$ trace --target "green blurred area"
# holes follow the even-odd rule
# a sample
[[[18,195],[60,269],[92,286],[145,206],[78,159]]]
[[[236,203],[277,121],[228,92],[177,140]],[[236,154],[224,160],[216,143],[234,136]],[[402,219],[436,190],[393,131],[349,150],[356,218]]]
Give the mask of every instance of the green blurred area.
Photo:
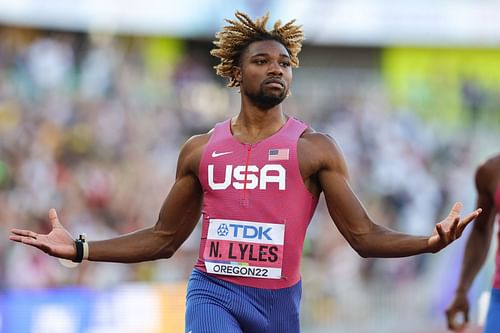
[[[395,47],[382,50],[381,70],[389,92],[390,97],[396,108],[410,108],[418,112],[427,121],[444,121],[449,126],[457,128],[472,122],[479,122],[488,126],[500,127],[500,113],[498,109],[500,102],[500,50],[496,49],[401,48]]]

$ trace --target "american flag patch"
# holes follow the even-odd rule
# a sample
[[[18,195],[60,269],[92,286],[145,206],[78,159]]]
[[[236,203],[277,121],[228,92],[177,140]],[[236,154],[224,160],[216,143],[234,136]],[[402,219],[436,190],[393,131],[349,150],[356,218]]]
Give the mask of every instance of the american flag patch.
[[[288,148],[285,148],[281,149],[271,149],[269,150],[268,159],[270,161],[289,160],[289,150]]]

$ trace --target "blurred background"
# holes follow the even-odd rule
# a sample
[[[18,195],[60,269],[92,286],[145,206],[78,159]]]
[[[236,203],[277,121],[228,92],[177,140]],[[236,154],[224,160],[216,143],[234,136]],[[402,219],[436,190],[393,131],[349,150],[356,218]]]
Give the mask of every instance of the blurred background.
[[[437,221],[445,217],[454,201],[462,201],[467,212],[475,208],[474,167],[500,149],[500,1],[399,0],[247,0],[162,1],[156,0],[79,0],[70,1],[0,0],[0,332],[60,333],[174,333],[183,332],[184,288],[198,252],[198,228],[172,259],[131,265],[87,262],[72,270],[41,252],[7,241],[11,227],[49,231],[48,208],[57,207],[61,221],[75,236],[84,231],[91,240],[103,239],[154,224],[162,201],[172,185],[179,148],[189,136],[207,131],[216,123],[239,112],[239,94],[214,73],[215,58],[208,55],[215,35],[238,8],[254,18],[270,11],[271,21],[297,19],[306,33],[300,68],[295,70],[291,97],[285,101],[285,112],[309,122],[314,129],[333,135],[342,148],[350,167],[352,185],[376,222],[415,235],[429,235]],[[307,333],[431,333],[446,332],[443,313],[457,284],[465,237],[440,253],[400,259],[365,259],[358,257],[336,230],[321,200],[308,232],[303,259],[302,332]],[[489,289],[493,268],[492,252],[471,291],[472,321],[475,326],[481,318],[479,296]]]

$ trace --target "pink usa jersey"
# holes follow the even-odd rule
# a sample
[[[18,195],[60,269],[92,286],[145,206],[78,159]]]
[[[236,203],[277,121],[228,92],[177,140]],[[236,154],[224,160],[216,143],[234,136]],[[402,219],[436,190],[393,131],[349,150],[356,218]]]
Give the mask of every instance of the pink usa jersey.
[[[285,125],[275,134],[254,144],[244,144],[233,138],[230,127],[230,120],[217,124],[203,152],[199,168],[199,177],[204,191],[202,232],[198,259],[195,268],[223,280],[246,286],[271,289],[285,288],[296,284],[300,279],[300,267],[305,233],[319,200],[306,189],[300,172],[297,154],[297,141],[308,126],[293,118],[289,118]]]

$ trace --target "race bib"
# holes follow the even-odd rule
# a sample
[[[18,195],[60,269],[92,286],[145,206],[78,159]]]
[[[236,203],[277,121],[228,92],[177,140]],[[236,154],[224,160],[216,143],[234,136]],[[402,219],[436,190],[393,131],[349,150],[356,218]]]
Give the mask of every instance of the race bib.
[[[280,279],[282,268],[285,224],[264,223],[234,220],[210,219],[204,253],[204,259],[207,272],[215,274],[248,277],[274,279]]]

